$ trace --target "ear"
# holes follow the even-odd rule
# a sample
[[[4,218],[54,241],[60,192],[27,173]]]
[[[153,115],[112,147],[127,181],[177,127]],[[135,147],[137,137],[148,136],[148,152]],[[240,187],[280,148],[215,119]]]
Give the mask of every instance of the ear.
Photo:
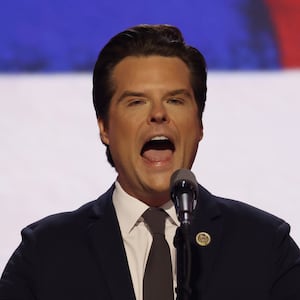
[[[109,138],[108,129],[106,125],[105,124],[104,120],[103,120],[99,118],[97,119],[99,120],[97,120],[100,133],[100,137],[103,144],[108,145],[109,145]]]
[[[200,123],[199,136],[198,142],[200,142],[202,140],[204,132],[203,134],[203,123],[201,119]]]

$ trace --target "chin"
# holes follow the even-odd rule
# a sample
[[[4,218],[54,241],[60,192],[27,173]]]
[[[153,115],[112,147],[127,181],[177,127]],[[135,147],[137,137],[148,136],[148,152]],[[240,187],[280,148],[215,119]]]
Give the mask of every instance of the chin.
[[[149,184],[150,190],[151,192],[157,194],[163,194],[161,195],[169,194],[170,182],[170,176],[166,177],[165,176],[164,180],[160,180],[155,182],[151,182],[150,186]]]

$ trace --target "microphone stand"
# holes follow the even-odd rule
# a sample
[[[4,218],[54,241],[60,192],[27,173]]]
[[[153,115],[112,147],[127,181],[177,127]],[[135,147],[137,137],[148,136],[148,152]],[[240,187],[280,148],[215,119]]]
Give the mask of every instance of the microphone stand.
[[[177,295],[176,300],[187,300],[191,299],[190,277],[191,275],[191,248],[189,238],[189,234],[190,226],[189,222],[181,222],[180,227],[177,228],[176,233],[174,239],[174,245],[177,251],[176,261],[177,267],[177,284],[176,293]]]
[[[177,229],[174,239],[174,245],[177,251],[176,261],[177,269],[177,284],[176,293],[177,295],[176,300],[190,300],[192,292],[190,285],[192,259],[191,255],[190,232],[190,225],[193,211],[196,205],[198,190],[198,186],[195,178],[192,172],[186,169],[180,169],[175,171],[171,177],[171,198],[174,203],[178,219],[180,221],[180,225]]]

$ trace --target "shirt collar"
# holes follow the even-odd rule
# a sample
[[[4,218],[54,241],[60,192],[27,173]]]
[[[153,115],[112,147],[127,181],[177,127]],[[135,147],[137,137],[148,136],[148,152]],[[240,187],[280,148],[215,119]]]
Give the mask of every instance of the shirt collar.
[[[115,183],[115,189],[112,198],[121,230],[122,236],[129,234],[133,228],[141,219],[142,214],[150,207],[143,202],[131,196],[123,190],[123,189],[117,180]],[[173,202],[170,200],[160,207],[165,210],[169,216],[172,223],[178,226],[180,225],[178,220],[176,214],[175,208]]]

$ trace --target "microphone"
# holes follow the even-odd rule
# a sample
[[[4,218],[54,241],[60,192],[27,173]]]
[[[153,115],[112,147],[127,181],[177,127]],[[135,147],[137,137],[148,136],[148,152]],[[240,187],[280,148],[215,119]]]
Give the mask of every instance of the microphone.
[[[191,216],[195,208],[197,203],[198,189],[198,185],[195,177],[193,173],[188,169],[180,169],[175,171],[171,177],[170,184],[171,199],[174,203],[178,219],[183,224],[190,224],[191,220]]]

